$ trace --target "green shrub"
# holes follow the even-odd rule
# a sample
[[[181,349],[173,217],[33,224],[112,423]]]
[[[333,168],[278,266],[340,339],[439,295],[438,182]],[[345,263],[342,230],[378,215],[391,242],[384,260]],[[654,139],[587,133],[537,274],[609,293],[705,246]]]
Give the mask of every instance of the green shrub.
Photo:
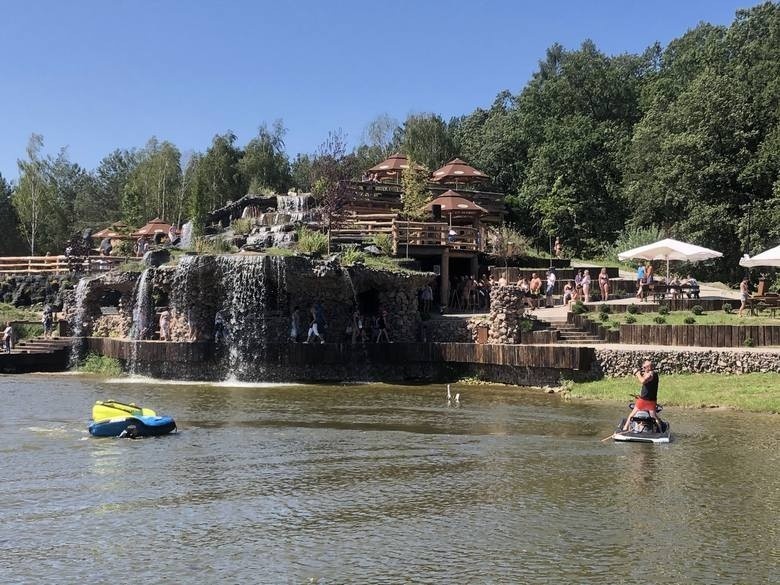
[[[17,339],[32,339],[41,336],[43,333],[43,326],[39,324],[24,323],[26,324],[15,324],[14,329],[15,335]],[[4,322],[2,327],[5,327]]]
[[[232,228],[235,234],[247,235],[251,232],[252,226],[252,220],[249,218],[240,218],[232,221]]]
[[[627,308],[627,313],[634,315],[639,313],[640,312],[639,307],[635,304],[629,304]]]
[[[104,376],[118,376],[122,374],[122,368],[121,363],[117,359],[104,356],[97,354],[89,353],[79,367],[79,371],[87,373],[103,375]]]
[[[603,314],[607,314],[611,313],[611,308],[609,305],[605,304],[601,304],[599,307],[599,312]]]
[[[344,266],[349,266],[358,263],[362,263],[365,258],[365,253],[361,251],[356,244],[342,245],[341,252],[341,261]]]
[[[691,308],[691,312],[695,315],[701,315],[705,312],[704,311],[703,307],[700,305],[695,305]]]
[[[633,315],[627,315],[625,319],[625,323],[628,324],[633,324],[637,322],[637,318]]]
[[[667,315],[671,312],[670,311],[667,305],[660,305],[659,309],[658,311],[659,315]]]
[[[534,325],[533,320],[529,319],[521,319],[519,325],[521,331],[527,333],[533,331]]]
[[[572,306],[572,313],[577,314],[577,315],[586,313],[588,310],[586,306],[580,301],[576,301]]]
[[[379,234],[374,234],[371,240],[371,243],[382,251],[383,254],[388,256],[392,255],[392,238],[390,234],[382,233],[377,233]]]
[[[297,230],[297,249],[304,254],[310,254],[316,256],[321,256],[327,253],[328,245],[328,239],[326,234],[318,231],[311,230],[305,227],[302,227]]]
[[[604,312],[600,312],[599,315],[599,319],[604,322],[608,321],[610,319],[610,315],[609,314]]]
[[[689,316],[684,318],[684,323],[688,325],[692,325],[696,323],[696,321],[694,317]]]
[[[131,240],[121,240],[117,245],[112,247],[112,255],[124,257],[130,257],[135,256],[135,242]]]
[[[230,241],[220,238],[216,239],[208,238],[196,238],[194,244],[194,250],[200,254],[209,254],[218,255],[234,252],[234,247]]]
[[[620,322],[618,321],[611,321],[609,324],[609,329],[614,331],[619,329],[620,325]]]
[[[664,316],[660,315],[654,318],[654,322],[658,324],[664,324],[666,323],[666,319]]]
[[[733,310],[733,308],[731,304],[729,303],[724,303],[722,307],[723,311],[728,314],[731,314]]]
[[[743,343],[744,346],[747,347],[754,347],[755,343],[753,339],[752,338],[748,336],[749,337],[746,337]]]

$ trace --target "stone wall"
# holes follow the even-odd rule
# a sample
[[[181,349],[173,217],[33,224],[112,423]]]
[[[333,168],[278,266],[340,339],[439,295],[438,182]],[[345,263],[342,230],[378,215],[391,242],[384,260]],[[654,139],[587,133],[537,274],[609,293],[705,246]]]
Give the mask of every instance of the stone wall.
[[[595,377],[620,377],[630,375],[638,368],[645,359],[650,359],[661,374],[701,373],[734,374],[761,372],[773,372],[780,373],[780,354],[755,351],[720,351],[715,349],[707,351],[649,351],[602,349],[596,348],[592,372]]]
[[[78,278],[70,275],[20,275],[16,276],[7,276],[0,278],[0,302],[13,304],[15,306],[25,306],[49,304],[55,311],[61,311],[63,304],[63,295],[68,291],[73,289]]]
[[[494,285],[491,289],[490,296],[490,312],[487,318],[487,323],[489,327],[487,344],[512,344],[520,342],[522,329],[521,324],[525,306],[525,299],[519,287],[513,285],[501,286]]]
[[[452,315],[444,317],[431,319],[422,323],[425,334],[424,339],[429,342],[472,342],[471,323],[474,318],[469,316],[456,316]]]

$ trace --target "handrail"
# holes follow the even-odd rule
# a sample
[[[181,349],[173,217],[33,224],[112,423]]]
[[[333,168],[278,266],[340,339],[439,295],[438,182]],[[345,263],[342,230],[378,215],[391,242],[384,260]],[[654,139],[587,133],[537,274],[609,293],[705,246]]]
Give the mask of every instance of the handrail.
[[[57,256],[26,256],[0,257],[0,274],[12,275],[19,274],[52,273],[56,274],[77,271],[89,273],[107,271],[117,265],[138,258],[132,257],[106,256],[86,256],[88,257],[59,255]]]

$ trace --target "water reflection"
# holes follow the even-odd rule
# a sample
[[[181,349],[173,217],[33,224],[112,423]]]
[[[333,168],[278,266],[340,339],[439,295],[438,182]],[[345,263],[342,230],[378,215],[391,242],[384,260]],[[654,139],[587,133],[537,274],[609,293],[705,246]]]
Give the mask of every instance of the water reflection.
[[[0,539],[3,549],[2,582],[78,582],[89,576],[104,578],[107,565],[117,574],[165,582],[339,583],[548,582],[576,583],[633,582],[770,583],[779,548],[775,521],[780,511],[777,476],[777,418],[726,412],[666,411],[677,440],[669,445],[615,444],[598,442],[624,412],[624,406],[562,402],[555,396],[493,387],[463,389],[463,408],[447,408],[443,387],[363,386],[218,387],[202,385],[112,384],[75,378],[4,378],[6,407],[0,414],[0,429],[6,438],[0,465]],[[92,401],[106,397],[143,403],[176,416],[180,435],[139,441],[82,439]]]

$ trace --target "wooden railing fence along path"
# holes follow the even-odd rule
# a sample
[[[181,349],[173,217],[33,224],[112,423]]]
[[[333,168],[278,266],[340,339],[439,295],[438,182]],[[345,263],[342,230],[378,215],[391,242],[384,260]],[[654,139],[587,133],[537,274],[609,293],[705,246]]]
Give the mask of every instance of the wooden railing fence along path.
[[[50,274],[61,274],[71,272],[85,273],[104,272],[129,260],[137,260],[133,257],[105,256],[96,256],[82,257],[59,255],[53,256],[0,257],[0,274],[5,275]]]

